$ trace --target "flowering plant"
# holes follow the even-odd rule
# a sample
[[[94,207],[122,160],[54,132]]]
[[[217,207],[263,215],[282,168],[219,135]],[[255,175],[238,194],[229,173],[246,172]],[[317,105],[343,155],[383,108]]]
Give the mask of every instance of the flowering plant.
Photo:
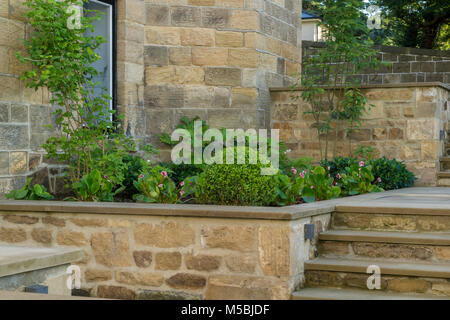
[[[383,189],[372,183],[379,183],[381,179],[379,177],[376,181],[372,173],[372,168],[370,165],[366,165],[365,161],[361,161],[357,164],[354,164],[350,166],[345,168],[345,172],[336,176],[336,181],[337,185],[341,186],[342,191],[344,196],[353,195],[368,193],[371,192],[377,192],[384,191]]]
[[[110,202],[114,201],[114,196],[122,191],[125,187],[118,188],[113,191],[114,186],[115,186],[107,175],[102,175],[99,170],[95,169],[90,172],[90,173],[83,176],[80,181],[73,184],[72,187],[76,197],[69,197],[64,200],[73,200],[103,202]]]
[[[177,203],[181,203],[183,199],[192,194],[194,181],[190,181],[195,178],[189,178],[181,182],[177,185],[170,179],[166,170],[160,166],[156,166],[147,172],[143,173],[139,176],[137,181],[134,181],[134,185],[139,193],[134,195],[132,198],[138,202],[157,203],[167,203],[172,204]]]
[[[318,200],[327,200],[336,198],[340,196],[341,192],[341,188],[337,186],[333,178],[331,178],[327,170],[321,166],[318,166],[313,169],[308,171],[300,172],[303,174],[305,181],[305,186],[303,190],[303,200],[306,202],[312,202]]]

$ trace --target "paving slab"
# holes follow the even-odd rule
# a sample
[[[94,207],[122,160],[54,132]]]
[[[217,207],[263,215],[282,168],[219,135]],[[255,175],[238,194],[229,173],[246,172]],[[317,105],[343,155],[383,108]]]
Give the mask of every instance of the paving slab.
[[[20,273],[32,271],[57,266],[68,264],[81,260],[83,257],[84,253],[81,249],[61,248],[24,247],[22,246],[2,246],[0,248],[0,277],[3,277]]]

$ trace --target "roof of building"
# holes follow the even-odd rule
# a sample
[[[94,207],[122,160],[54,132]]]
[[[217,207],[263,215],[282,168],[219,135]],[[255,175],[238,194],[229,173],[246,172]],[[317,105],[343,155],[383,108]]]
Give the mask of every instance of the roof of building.
[[[320,19],[320,16],[314,13],[306,11],[302,11],[302,19]]]

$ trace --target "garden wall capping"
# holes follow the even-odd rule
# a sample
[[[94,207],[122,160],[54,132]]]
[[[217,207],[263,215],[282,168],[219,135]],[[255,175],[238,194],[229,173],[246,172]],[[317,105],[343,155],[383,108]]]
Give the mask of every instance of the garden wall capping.
[[[32,201],[0,200],[0,211],[36,212],[59,213],[79,213],[90,214],[123,215],[158,216],[191,217],[220,218],[235,219],[292,220],[296,220],[317,215],[334,212],[335,207],[335,201],[326,201],[283,207],[263,207],[241,206],[229,206],[186,204],[158,204],[124,203],[86,202],[46,201]]]
[[[424,87],[439,87],[450,91],[450,84],[439,82],[428,82],[418,83],[413,82],[409,83],[405,83],[385,84],[365,84],[356,86],[361,89],[380,88],[401,88]],[[270,92],[297,91],[303,91],[304,87],[300,86],[294,89],[290,87],[278,87],[270,88]],[[337,86],[337,88],[343,88],[343,86]],[[329,87],[325,87],[325,89],[332,89]]]

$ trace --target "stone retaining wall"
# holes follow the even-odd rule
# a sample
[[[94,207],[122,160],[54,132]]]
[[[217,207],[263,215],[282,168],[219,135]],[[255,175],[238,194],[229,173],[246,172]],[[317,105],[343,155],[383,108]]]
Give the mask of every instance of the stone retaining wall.
[[[82,269],[82,288],[92,296],[125,299],[289,299],[292,291],[299,287],[303,280],[303,262],[314,256],[315,241],[304,240],[304,225],[311,222],[316,225],[316,239],[319,232],[327,229],[331,212],[335,207],[313,204],[313,208],[323,206],[321,210],[307,210],[302,206],[303,213],[296,216],[292,214],[294,207],[282,208],[222,207],[218,206],[111,204],[82,204],[62,202],[44,202],[2,201],[0,205],[0,244],[9,244],[44,247],[58,247],[65,246],[84,249],[85,259],[77,263]]]
[[[366,70],[354,76],[359,83],[364,84],[379,84],[437,82],[450,83],[450,51],[444,51],[425,49],[385,46],[375,46],[378,52],[377,56],[379,60],[387,63],[387,65],[382,66],[378,69]],[[320,42],[302,41],[302,55],[304,61],[309,56],[316,54],[324,44]]]
[[[417,83],[419,84],[377,85],[362,86],[363,93],[368,97],[368,103],[375,106],[366,114],[359,130],[351,135],[342,126],[338,133],[337,155],[348,156],[361,145],[373,147],[376,156],[383,156],[405,161],[408,169],[414,172],[418,178],[416,185],[436,185],[436,173],[439,169],[439,158],[443,155],[449,116],[448,104],[450,88],[439,83]],[[301,96],[301,89],[293,93],[289,88],[272,89],[272,127],[280,129],[280,139],[285,142],[292,151],[291,156],[305,156],[320,160],[320,152],[317,131],[313,126],[313,116],[303,113],[310,110],[308,105],[301,100],[295,100],[294,96]],[[332,144],[329,149],[328,158],[332,158]],[[348,144],[351,137],[352,146]],[[334,130],[330,135],[334,138]]]

